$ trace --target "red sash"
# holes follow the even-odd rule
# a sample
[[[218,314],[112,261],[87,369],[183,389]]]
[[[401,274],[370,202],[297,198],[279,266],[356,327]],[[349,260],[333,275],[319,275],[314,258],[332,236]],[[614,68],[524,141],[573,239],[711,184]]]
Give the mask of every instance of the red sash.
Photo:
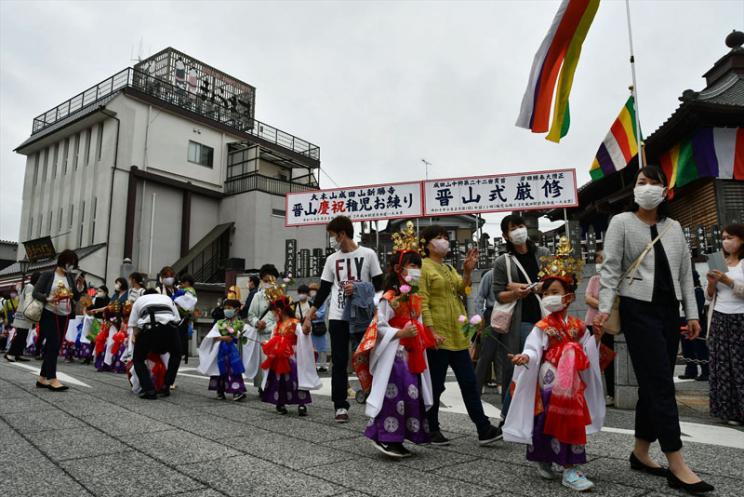
[[[550,435],[567,444],[582,445],[586,444],[586,426],[592,423],[584,394],[586,386],[580,377],[579,372],[588,369],[590,365],[589,360],[578,340],[583,336],[585,328],[581,321],[570,316],[567,323],[560,314],[552,313],[536,325],[548,334],[549,344],[544,359],[556,367],[556,379],[553,385],[543,433]]]
[[[95,355],[102,354],[105,350],[105,348],[109,333],[110,324],[108,322],[104,321],[101,326],[100,332],[98,334],[95,339]]]
[[[290,373],[291,367],[289,359],[294,355],[294,347],[297,341],[297,337],[295,332],[297,324],[297,320],[292,319],[278,323],[275,329],[274,334],[270,340],[261,346],[267,358],[261,365],[261,369],[270,370],[278,374],[285,374]]]

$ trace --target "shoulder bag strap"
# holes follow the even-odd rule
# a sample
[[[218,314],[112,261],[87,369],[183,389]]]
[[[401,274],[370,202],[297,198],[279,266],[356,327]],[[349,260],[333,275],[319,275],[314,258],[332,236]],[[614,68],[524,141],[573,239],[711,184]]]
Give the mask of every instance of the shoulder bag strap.
[[[670,230],[673,225],[670,221],[668,226],[651,241],[646,246],[642,252],[621,276],[619,285],[628,276],[630,279],[629,285],[632,285],[635,275],[640,267],[641,263],[656,243],[658,241]]]

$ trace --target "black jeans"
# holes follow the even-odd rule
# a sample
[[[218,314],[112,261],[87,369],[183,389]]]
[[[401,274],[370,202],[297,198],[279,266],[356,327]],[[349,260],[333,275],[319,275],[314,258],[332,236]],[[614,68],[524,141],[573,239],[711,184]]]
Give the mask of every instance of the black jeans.
[[[22,356],[25,348],[28,333],[29,329],[16,328],[16,332],[12,341],[9,349],[7,354],[11,356],[16,357]]]
[[[49,380],[56,378],[57,361],[62,337],[66,330],[69,317],[55,314],[44,308],[39,324],[40,332],[40,339],[45,341],[42,366],[41,364],[40,376]]]
[[[181,360],[181,344],[178,327],[166,325],[161,325],[148,329],[142,329],[135,340],[132,361],[143,392],[150,393],[155,390],[145,360],[150,353],[162,354],[169,353],[169,358],[165,381],[166,389],[174,384]]]
[[[433,433],[440,430],[438,415],[441,395],[445,389],[445,383],[448,366],[453,369],[468,413],[470,418],[476,426],[479,434],[485,432],[491,425],[488,418],[484,412],[477,386],[476,378],[470,355],[468,350],[452,351],[441,349],[427,349],[427,355],[433,390],[433,404],[427,414],[430,430]]]
[[[349,322],[340,320],[329,320],[329,331],[331,342],[332,367],[331,371],[332,385],[332,399],[335,409],[343,408],[347,410],[350,406],[347,400],[348,392],[348,378],[347,367],[349,359],[349,347],[350,341]]]
[[[635,437],[650,442],[658,440],[662,451],[666,453],[681,450],[682,446],[678,412],[673,379],[675,361],[680,339],[679,318],[679,304],[675,302],[663,304],[645,302],[622,296],[620,304],[620,313],[622,328],[626,338],[629,353],[638,383],[638,400],[635,413]]]

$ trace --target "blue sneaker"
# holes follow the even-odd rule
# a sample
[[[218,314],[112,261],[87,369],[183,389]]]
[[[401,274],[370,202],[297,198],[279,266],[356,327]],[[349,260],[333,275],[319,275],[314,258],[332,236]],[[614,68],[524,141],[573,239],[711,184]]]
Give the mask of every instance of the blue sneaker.
[[[594,486],[592,482],[586,478],[586,476],[575,468],[566,468],[563,474],[562,481],[562,485],[566,487],[579,492],[583,492],[591,490]]]

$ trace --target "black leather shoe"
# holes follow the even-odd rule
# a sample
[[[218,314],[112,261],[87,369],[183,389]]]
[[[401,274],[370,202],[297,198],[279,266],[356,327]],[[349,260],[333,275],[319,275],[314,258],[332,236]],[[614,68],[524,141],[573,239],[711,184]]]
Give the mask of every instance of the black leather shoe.
[[[55,387],[50,384],[50,385],[47,386],[48,389],[52,391],[59,391],[59,392],[68,390],[70,388],[66,385],[61,385],[57,387]]]
[[[30,362],[30,360],[22,356],[16,356],[16,361],[19,362]]]
[[[698,495],[715,490],[714,486],[711,485],[702,480],[691,484],[685,483],[678,478],[670,471],[668,471],[667,476],[668,485],[672,488],[682,490],[693,495]]]
[[[36,384],[36,388],[43,388],[48,389],[50,385],[42,383],[39,381],[37,381]]]
[[[16,362],[17,360],[17,358],[15,358],[11,359],[8,354],[5,354],[4,357],[6,361],[11,362]]]
[[[641,471],[654,476],[666,477],[669,472],[667,468],[661,467],[654,467],[648,466],[642,462],[637,458],[632,451],[629,458],[631,469],[638,471]]]

